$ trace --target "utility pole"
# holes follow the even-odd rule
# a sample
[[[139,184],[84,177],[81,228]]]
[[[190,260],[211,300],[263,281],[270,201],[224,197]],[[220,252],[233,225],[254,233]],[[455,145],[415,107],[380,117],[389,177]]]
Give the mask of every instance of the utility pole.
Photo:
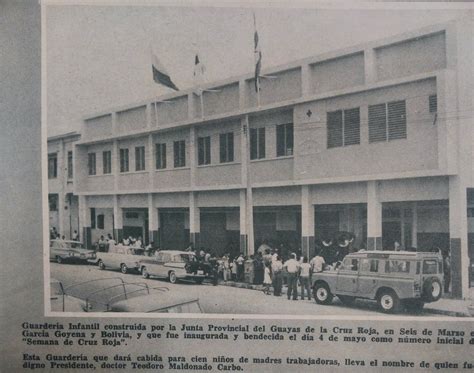
[[[248,240],[247,247],[247,255],[249,256],[254,254],[254,235],[253,212],[253,199],[251,183],[250,160],[250,131],[249,124],[248,115],[245,115],[245,122],[243,127],[244,131],[246,150],[246,165],[247,163],[246,172],[246,220]]]

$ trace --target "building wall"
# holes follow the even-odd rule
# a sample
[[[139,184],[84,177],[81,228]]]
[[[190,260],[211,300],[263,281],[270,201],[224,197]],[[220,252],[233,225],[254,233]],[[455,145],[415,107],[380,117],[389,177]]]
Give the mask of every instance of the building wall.
[[[116,118],[116,131],[119,133],[138,130],[143,129],[147,127],[147,121],[146,106],[141,106],[139,107],[130,109],[118,112]]]

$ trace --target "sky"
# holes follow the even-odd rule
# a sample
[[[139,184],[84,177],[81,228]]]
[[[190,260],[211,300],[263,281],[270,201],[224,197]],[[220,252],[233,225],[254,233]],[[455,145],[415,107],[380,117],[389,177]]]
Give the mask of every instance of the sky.
[[[183,89],[193,86],[194,57],[197,52],[206,68],[205,80],[210,82],[252,72],[254,68],[253,41],[253,13],[255,13],[262,54],[262,68],[283,64],[299,59],[420,28],[467,15],[465,10],[428,9],[341,9],[260,7],[256,8],[193,6],[104,6],[82,5],[47,5],[46,10],[46,43],[43,47],[46,53],[47,119],[48,136],[80,130],[81,117],[168,93],[169,89],[153,82],[151,66],[151,48],[167,70],[176,85]]]

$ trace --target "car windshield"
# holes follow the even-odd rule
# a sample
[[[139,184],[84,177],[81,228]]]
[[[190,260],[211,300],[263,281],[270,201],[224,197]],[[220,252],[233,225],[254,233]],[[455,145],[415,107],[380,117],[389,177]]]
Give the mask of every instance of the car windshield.
[[[187,263],[191,261],[192,261],[193,255],[189,254],[177,254],[179,255],[175,255],[173,259],[174,262],[182,262]]]
[[[82,249],[84,248],[82,244],[83,243],[77,242],[62,242],[62,245],[60,245],[64,248],[69,248]]]
[[[438,265],[436,260],[424,260],[423,265],[423,274],[436,274]]]

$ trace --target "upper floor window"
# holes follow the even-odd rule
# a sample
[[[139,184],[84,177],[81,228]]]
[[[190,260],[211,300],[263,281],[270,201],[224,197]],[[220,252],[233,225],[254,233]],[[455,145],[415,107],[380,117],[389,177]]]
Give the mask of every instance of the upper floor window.
[[[156,169],[165,169],[166,167],[166,145],[165,143],[155,144],[155,153],[156,165]]]
[[[145,170],[146,166],[145,165],[145,147],[143,146],[138,146],[140,147],[135,147],[135,170],[137,171],[141,171]]]
[[[97,229],[105,229],[105,216],[104,214],[101,214],[97,215]]]
[[[252,128],[250,131],[250,159],[252,160],[257,159],[261,159],[265,158],[265,126],[260,128]]]
[[[206,165],[211,163],[211,151],[210,136],[205,136],[207,137],[199,137],[198,140],[198,164],[201,165]]]
[[[437,95],[430,95],[429,98],[429,112],[432,113],[437,113]]]
[[[51,153],[53,154],[48,154],[48,179],[57,178],[57,154],[55,153]]]
[[[407,137],[406,110],[406,104],[404,100],[402,101],[398,101],[374,105],[370,105],[368,110],[369,118],[369,142],[388,141],[398,139],[403,139]]]
[[[229,132],[231,133],[220,134],[219,138],[220,142],[220,163],[233,162],[234,160],[234,136],[233,132]]]
[[[72,179],[73,177],[73,153],[72,151],[68,151],[67,160],[67,175],[68,179]]]
[[[186,157],[185,140],[180,140],[178,141],[174,141],[174,166],[175,168],[180,167],[185,167],[186,163]]]
[[[96,209],[94,208],[90,208],[90,217],[91,225],[91,229],[96,229]]]
[[[277,157],[282,156],[288,156],[293,155],[293,123],[286,124],[276,125],[276,133],[277,153]]]
[[[91,175],[96,175],[96,154],[94,153],[88,153],[88,174]]]
[[[120,172],[128,172],[129,170],[129,150],[127,149],[120,149]]]
[[[111,152],[112,151],[103,151],[103,174],[110,174],[112,171]]]
[[[351,109],[341,110],[327,113],[327,147],[330,148],[346,146],[351,145],[360,144],[360,112],[359,108],[355,108]]]
[[[49,211],[58,211],[58,194],[49,194],[48,197],[49,207]]]

